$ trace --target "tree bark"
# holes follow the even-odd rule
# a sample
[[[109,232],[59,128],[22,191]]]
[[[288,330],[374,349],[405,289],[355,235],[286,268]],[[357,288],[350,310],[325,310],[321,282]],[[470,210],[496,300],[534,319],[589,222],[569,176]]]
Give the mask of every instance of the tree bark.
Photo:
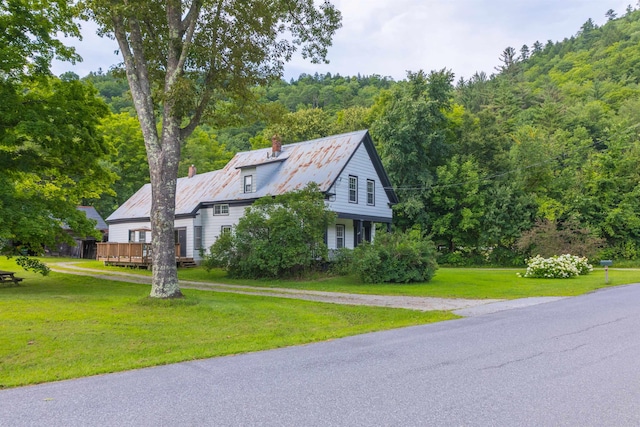
[[[175,132],[169,128],[177,129],[177,126],[168,126],[165,120],[161,144],[163,149],[148,155],[152,193],[151,223],[152,235],[152,288],[149,296],[159,298],[174,298],[182,296],[178,283],[176,261],[174,248],[175,244],[174,226],[176,186],[180,144]]]

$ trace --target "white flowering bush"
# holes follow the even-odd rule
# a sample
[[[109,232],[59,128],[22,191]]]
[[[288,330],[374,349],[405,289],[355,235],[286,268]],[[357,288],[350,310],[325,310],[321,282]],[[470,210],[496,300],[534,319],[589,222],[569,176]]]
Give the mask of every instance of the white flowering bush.
[[[588,259],[568,254],[557,256],[553,256],[550,258],[543,258],[539,255],[527,260],[527,270],[523,277],[532,278],[569,278],[587,274],[593,270],[593,266],[588,263]]]

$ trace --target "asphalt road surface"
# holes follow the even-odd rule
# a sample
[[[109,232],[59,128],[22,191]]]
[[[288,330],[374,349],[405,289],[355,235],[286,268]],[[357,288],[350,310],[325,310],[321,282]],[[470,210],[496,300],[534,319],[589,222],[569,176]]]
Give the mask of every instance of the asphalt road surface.
[[[68,381],[0,391],[0,425],[5,426],[333,426],[640,426],[640,285],[631,285],[541,304],[440,323],[364,335],[310,345],[186,363]]]

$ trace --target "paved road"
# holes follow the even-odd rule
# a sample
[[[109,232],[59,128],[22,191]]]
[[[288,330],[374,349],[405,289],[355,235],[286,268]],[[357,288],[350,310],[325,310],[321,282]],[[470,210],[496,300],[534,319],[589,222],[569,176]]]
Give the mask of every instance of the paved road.
[[[364,335],[317,344],[167,366],[30,387],[0,391],[0,425],[5,426],[176,426],[180,425],[251,426],[640,426],[640,284],[599,291],[588,295],[435,324]]]

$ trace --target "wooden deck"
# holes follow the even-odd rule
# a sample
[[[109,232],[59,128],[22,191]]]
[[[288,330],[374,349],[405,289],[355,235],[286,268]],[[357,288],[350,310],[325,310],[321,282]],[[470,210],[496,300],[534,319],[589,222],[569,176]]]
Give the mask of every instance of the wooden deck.
[[[97,254],[96,259],[104,262],[105,265],[144,268],[151,269],[152,265],[151,250],[151,243],[138,243],[134,242],[124,243],[108,243],[97,243]],[[196,266],[193,258],[180,257],[180,244],[175,244],[175,253],[177,266],[181,267]]]

